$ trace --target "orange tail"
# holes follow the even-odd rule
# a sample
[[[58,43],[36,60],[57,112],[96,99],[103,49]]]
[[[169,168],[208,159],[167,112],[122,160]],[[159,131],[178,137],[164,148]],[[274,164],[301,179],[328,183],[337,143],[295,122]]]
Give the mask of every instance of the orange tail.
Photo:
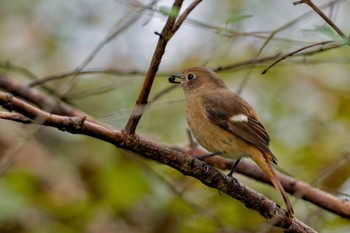
[[[282,196],[288,213],[292,217],[294,212],[290,202],[287,194],[284,188],[281,183],[277,177],[275,172],[271,164],[272,155],[262,152],[258,155],[252,155],[252,158],[262,170],[270,179],[273,185],[278,189]],[[260,156],[263,154],[265,156]]]

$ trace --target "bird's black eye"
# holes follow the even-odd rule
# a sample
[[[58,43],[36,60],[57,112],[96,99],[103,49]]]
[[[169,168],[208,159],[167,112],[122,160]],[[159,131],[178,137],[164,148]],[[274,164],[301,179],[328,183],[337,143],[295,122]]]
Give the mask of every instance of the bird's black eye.
[[[188,82],[189,81],[195,78],[196,77],[192,74],[188,74],[187,77]]]

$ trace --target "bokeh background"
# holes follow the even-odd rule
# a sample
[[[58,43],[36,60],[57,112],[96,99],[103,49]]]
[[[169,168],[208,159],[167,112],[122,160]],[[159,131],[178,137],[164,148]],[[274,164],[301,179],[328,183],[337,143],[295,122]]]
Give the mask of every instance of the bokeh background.
[[[0,157],[3,165],[5,158],[10,158],[10,167],[2,169],[0,179],[0,232],[67,232],[128,232],[132,233],[165,232],[280,232],[280,230],[268,227],[262,217],[236,201],[172,169],[95,139],[78,135],[72,135],[50,128],[31,126],[0,120]],[[120,129],[124,127],[136,100],[158,39],[155,33],[161,31],[167,17],[164,13],[173,1],[95,0],[37,0],[33,1],[15,0],[1,0],[0,5],[0,72],[26,84],[33,80],[82,68],[88,57],[102,43],[103,47],[83,69],[95,72],[77,76],[77,82],[67,89],[67,78],[45,83],[46,87],[55,90],[66,89],[64,100],[111,126]],[[242,89],[241,94],[257,110],[272,139],[271,148],[279,161],[279,169],[342,198],[349,199],[350,187],[349,143],[350,135],[350,106],[349,47],[344,46],[324,52],[317,52],[312,56],[297,56],[286,59],[262,76],[261,71],[274,61],[224,70],[218,73],[234,92]],[[170,85],[167,80],[169,74],[176,73],[189,66],[206,66],[214,69],[254,59],[287,53],[312,43],[329,40],[339,40],[338,36],[313,12],[301,17],[311,10],[305,5],[293,6],[292,1],[270,0],[248,0],[244,1],[214,0],[201,2],[168,45],[151,93],[151,99]],[[156,99],[148,108],[139,125],[137,133],[149,139],[168,145],[183,145],[189,142],[186,131],[184,94],[178,87]],[[296,217],[320,232],[350,232],[350,222],[302,200],[292,198]],[[346,33],[350,32],[348,20],[350,1],[325,1],[313,1],[318,5],[328,5],[323,11]],[[236,174],[240,181],[283,205],[278,192],[274,188]],[[271,33],[295,20],[294,24],[278,32],[259,54],[259,50]],[[114,37],[107,43],[101,42],[114,32]],[[192,1],[185,1],[185,7]]]

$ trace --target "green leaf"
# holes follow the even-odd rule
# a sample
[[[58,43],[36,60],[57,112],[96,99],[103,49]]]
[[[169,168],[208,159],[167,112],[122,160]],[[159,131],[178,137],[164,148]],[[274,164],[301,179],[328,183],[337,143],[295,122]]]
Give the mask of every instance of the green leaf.
[[[239,14],[235,14],[233,15],[225,21],[225,24],[226,26],[232,24],[236,24],[246,19],[253,17],[253,15],[247,15]]]
[[[167,15],[171,17],[175,17],[173,18],[177,17],[178,14],[180,9],[179,7],[175,7],[171,8],[164,6],[160,6],[159,11],[165,15]]]

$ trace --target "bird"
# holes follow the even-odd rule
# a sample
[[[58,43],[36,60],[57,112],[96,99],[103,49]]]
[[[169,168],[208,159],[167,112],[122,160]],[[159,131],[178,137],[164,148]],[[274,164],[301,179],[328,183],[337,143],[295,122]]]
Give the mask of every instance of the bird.
[[[169,83],[180,84],[185,94],[186,100],[186,117],[189,128],[199,144],[212,153],[201,157],[201,159],[208,157],[217,155],[236,160],[228,176],[232,176],[234,170],[242,157],[250,157],[261,169],[268,177],[277,190],[280,192],[284,201],[288,215],[293,216],[294,212],[291,203],[285,190],[272,167],[272,163],[277,164],[277,159],[269,148],[270,142],[270,138],[265,128],[260,121],[256,111],[242,98],[230,90],[225,83],[215,72],[208,68],[202,67],[191,67],[186,69],[180,74],[171,75],[169,78]]]

